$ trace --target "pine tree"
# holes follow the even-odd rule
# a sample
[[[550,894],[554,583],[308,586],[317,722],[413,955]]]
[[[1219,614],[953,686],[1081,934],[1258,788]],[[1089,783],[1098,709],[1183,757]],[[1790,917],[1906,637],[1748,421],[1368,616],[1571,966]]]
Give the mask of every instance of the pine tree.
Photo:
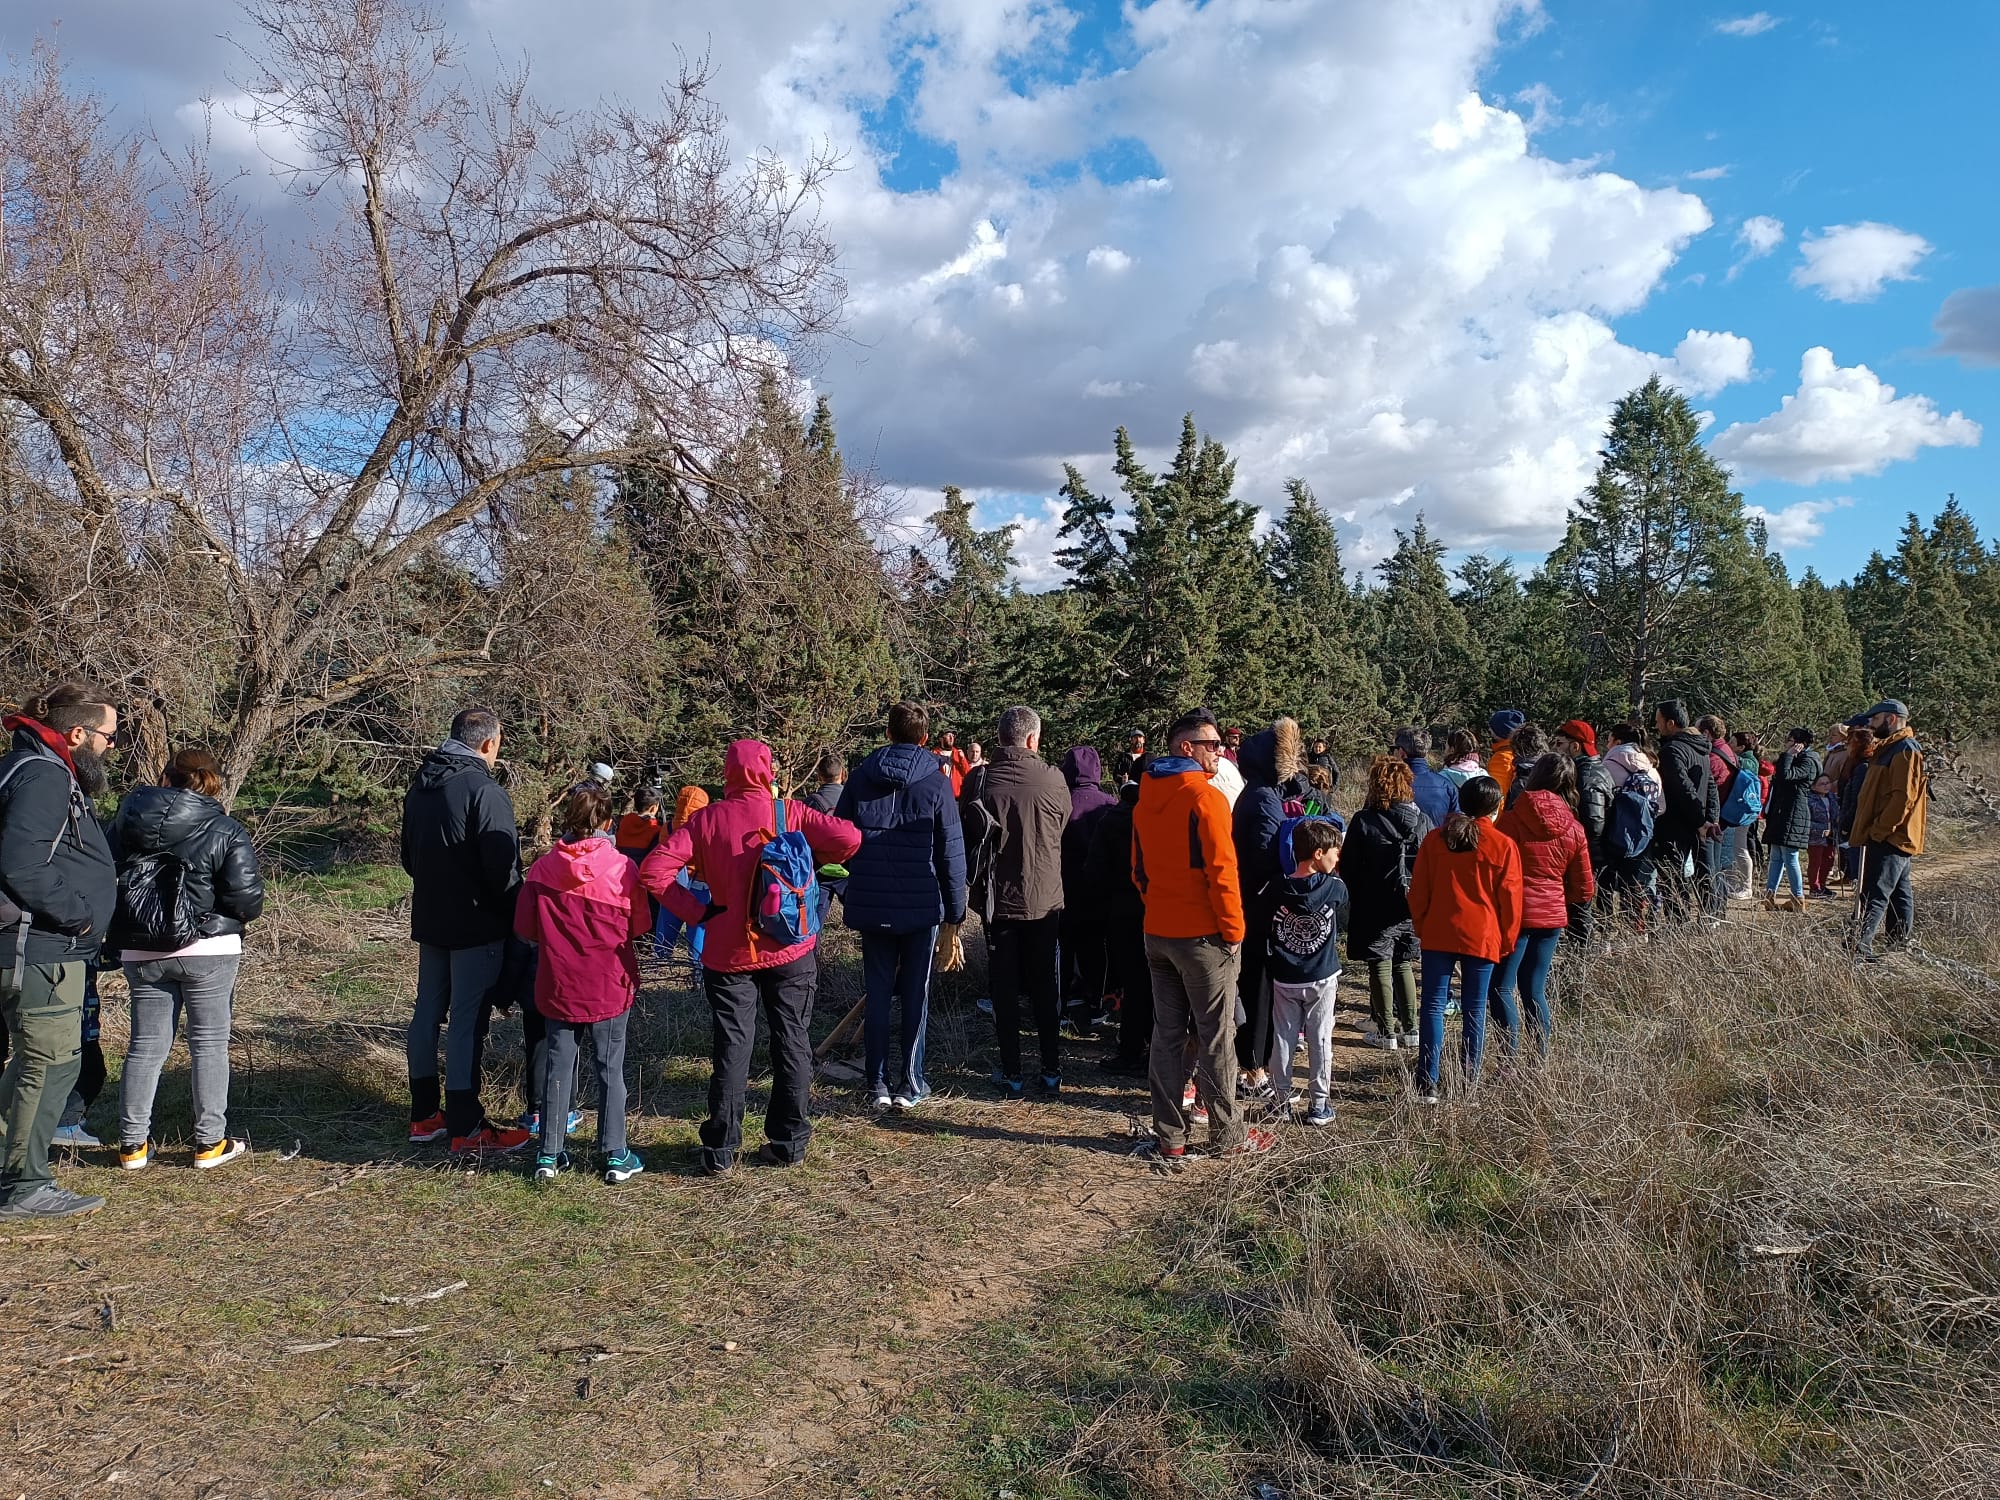
[[[1380,677],[1369,660],[1361,627],[1361,609],[1344,570],[1337,531],[1303,479],[1293,478],[1286,482],[1288,504],[1272,538],[1268,554],[1280,616],[1279,631],[1284,701],[1280,708],[1298,720],[1308,733],[1323,733],[1346,753],[1379,745],[1383,723]]]
[[[1866,705],[1860,644],[1838,591],[1829,589],[1810,566],[1798,581],[1796,592],[1803,652],[1811,666],[1810,691],[1795,711],[1799,723],[1816,728],[1843,720]]]
[[[1384,684],[1385,705],[1397,718],[1423,725],[1460,722],[1476,712],[1479,668],[1467,619],[1452,596],[1449,577],[1443,565],[1444,545],[1432,535],[1421,513],[1409,534],[1397,529],[1395,550],[1375,568],[1382,586],[1372,598],[1374,656]]]
[[[1013,614],[1009,610],[1015,526],[981,529],[976,524],[974,505],[957,486],[945,486],[940,507],[927,518],[928,530],[942,561],[923,607],[930,666],[928,690],[946,719],[981,725],[992,720],[1005,705],[1011,664],[1016,655]]]
[[[1728,473],[1701,447],[1699,418],[1683,396],[1654,376],[1615,407],[1597,473],[1587,492],[1571,509],[1566,537],[1545,562],[1543,572],[1574,610],[1584,662],[1580,699],[1606,704],[1615,694],[1621,709],[1637,715],[1655,697],[1679,695],[1712,702],[1717,696],[1716,656],[1754,624],[1766,581]]]

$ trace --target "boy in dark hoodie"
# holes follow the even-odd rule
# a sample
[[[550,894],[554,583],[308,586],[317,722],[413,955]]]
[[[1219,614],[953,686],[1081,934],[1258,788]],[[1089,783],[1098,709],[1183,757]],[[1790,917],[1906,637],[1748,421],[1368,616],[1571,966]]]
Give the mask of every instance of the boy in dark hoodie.
[[[1102,763],[1094,746],[1080,745],[1067,751],[1060,766],[1070,792],[1070,811],[1060,847],[1064,903],[1059,935],[1066,1016],[1078,1035],[1089,1035],[1108,986],[1104,901],[1101,891],[1094,890],[1086,874],[1091,840],[1098,825],[1118,799],[1102,785]]]
[[[1345,883],[1334,873],[1342,840],[1338,828],[1325,819],[1303,818],[1286,821],[1280,841],[1289,854],[1292,873],[1274,881],[1266,962],[1272,993],[1272,1038],[1268,1061],[1274,1119],[1290,1116],[1294,1046],[1302,1031],[1307,1039],[1310,1075],[1306,1124],[1321,1128],[1332,1125],[1335,1112],[1331,1101],[1332,1047],[1341,942],[1350,904]]]

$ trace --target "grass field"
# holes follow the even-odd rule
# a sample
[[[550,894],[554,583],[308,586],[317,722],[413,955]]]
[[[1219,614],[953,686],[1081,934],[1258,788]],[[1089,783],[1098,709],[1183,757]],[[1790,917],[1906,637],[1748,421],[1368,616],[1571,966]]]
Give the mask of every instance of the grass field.
[[[160,1165],[136,1175],[93,1153],[63,1178],[110,1201],[94,1219],[8,1240],[0,1360],[19,1399],[0,1486],[8,1494],[655,1496],[1994,1495],[2000,1484],[2000,1060],[1990,844],[1967,831],[1926,870],[1925,947],[1970,967],[1951,971],[1907,956],[1857,974],[1837,952],[1835,912],[1786,919],[1741,911],[1722,934],[1613,949],[1561,978],[1562,1036],[1550,1063],[1496,1068],[1476,1102],[1426,1114],[1407,1097],[1398,1065],[1341,1030],[1340,1121],[1248,1166],[1157,1176],[1128,1154],[1145,1102],[1078,1047],[1061,1104],[992,1103],[982,1087],[990,1025],[971,1008],[978,975],[941,979],[933,1036],[936,1112],[881,1124],[829,1086],[809,1165],[713,1181],[690,1175],[706,1082],[706,1008],[667,974],[653,975],[633,1027],[635,1139],[650,1171],[619,1189],[580,1175],[537,1193],[519,1163],[466,1168],[404,1142],[402,1037],[412,970],[395,872],[359,865],[281,883],[239,997],[232,1120],[256,1154],[216,1174],[189,1170],[186,1063],[178,1052],[159,1094]],[[819,1026],[828,1029],[857,993],[854,955],[837,940],[826,956]],[[518,1108],[518,1026],[498,1027],[488,1102]],[[106,1053],[123,1053],[122,991],[106,982]],[[113,1134],[115,1079],[92,1119]]]

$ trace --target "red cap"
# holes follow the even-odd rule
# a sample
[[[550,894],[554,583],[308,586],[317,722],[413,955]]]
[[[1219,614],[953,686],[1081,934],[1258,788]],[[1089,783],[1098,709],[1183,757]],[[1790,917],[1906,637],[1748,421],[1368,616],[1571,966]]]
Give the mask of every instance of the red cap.
[[[1557,733],[1580,744],[1587,754],[1593,755],[1597,754],[1594,730],[1590,725],[1580,720],[1573,719],[1564,723],[1558,728]]]

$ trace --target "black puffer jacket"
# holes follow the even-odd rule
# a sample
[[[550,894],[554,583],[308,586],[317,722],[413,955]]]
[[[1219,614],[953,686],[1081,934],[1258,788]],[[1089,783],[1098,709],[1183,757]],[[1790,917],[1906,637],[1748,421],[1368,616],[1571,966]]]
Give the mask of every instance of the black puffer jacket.
[[[504,940],[513,930],[515,900],[521,883],[515,810],[509,796],[478,756],[439,749],[428,754],[404,799],[400,863],[412,879],[411,936],[419,944],[450,949],[470,948]]]
[[[1811,840],[1811,809],[1809,795],[1813,783],[1822,773],[1821,763],[1812,749],[1789,746],[1776,761],[1765,818],[1764,842],[1767,846],[1800,849],[1809,848]]]
[[[1719,817],[1719,796],[1711,767],[1708,741],[1695,732],[1683,731],[1667,736],[1660,745],[1659,768],[1666,808],[1656,823],[1656,837],[1663,835],[1679,846],[1693,846],[1703,826],[1715,823]]]
[[[218,801],[190,790],[145,785],[126,795],[109,829],[109,842],[119,866],[143,855],[169,853],[186,868],[186,893],[202,938],[238,934],[262,913],[265,891],[249,835],[244,826],[226,814]],[[145,947],[143,938],[114,926],[109,939],[113,947]]]
[[[1385,934],[1392,934],[1412,920],[1406,897],[1419,845],[1432,830],[1431,821],[1413,801],[1363,810],[1351,820],[1340,852],[1338,870],[1347,887],[1351,904],[1348,931],[1348,953],[1357,959],[1389,956],[1371,951]]]
[[[1604,839],[1609,826],[1614,790],[1608,770],[1601,759],[1594,755],[1583,755],[1573,760],[1577,782],[1577,815],[1584,829],[1594,871],[1604,867]]]
[[[68,766],[26,720],[10,718],[5,726],[13,731],[11,751],[0,760],[0,860],[0,890],[34,918],[26,938],[25,961],[32,966],[85,961],[96,955],[116,906],[116,867],[102,829]],[[13,965],[12,947],[0,955],[0,964]]]

